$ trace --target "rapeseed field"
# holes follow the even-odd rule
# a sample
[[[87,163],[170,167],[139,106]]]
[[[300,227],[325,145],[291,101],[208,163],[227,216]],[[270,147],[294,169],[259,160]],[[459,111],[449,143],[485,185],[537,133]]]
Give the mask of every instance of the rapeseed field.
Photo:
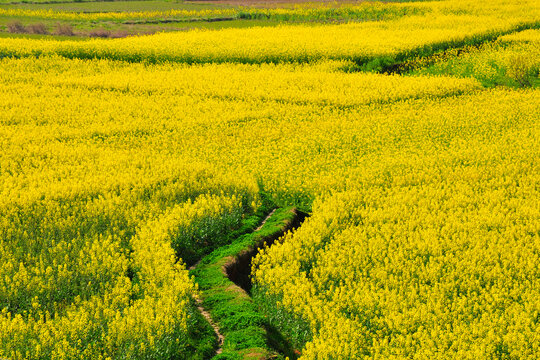
[[[78,40],[0,38],[0,359],[161,359],[250,358],[245,353],[216,355],[217,339],[196,304],[201,292],[188,269],[210,252],[231,242],[230,235],[270,201],[275,207],[294,206],[311,214],[301,226],[258,254],[252,264],[253,293],[277,309],[272,323],[295,348],[294,357],[309,359],[535,359],[540,356],[540,96],[537,85],[540,66],[540,7],[536,1],[497,0],[490,2],[451,0],[434,2],[388,3],[206,10],[202,13],[74,13],[15,9],[8,15],[98,19],[185,16],[249,16],[294,20],[278,26],[172,32],[110,40]],[[327,23],[337,15],[350,20]],[[322,19],[322,23],[305,23],[306,19]],[[349,21],[370,14],[369,20]]]

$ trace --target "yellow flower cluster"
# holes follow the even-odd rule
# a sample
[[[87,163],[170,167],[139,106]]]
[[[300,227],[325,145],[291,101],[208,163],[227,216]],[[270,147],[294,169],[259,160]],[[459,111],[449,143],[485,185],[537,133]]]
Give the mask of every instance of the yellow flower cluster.
[[[74,12],[47,10],[6,9],[0,9],[0,16],[11,17],[22,17],[67,20],[90,20],[95,21],[118,20],[140,19],[173,18],[185,18],[189,19],[194,18],[229,17],[236,14],[238,10],[232,9],[215,9],[193,10],[178,10],[156,11],[141,11],[135,12],[131,11],[123,12]]]
[[[169,65],[151,68],[136,65],[91,76],[53,80],[52,84],[59,87],[82,88],[90,90],[101,89],[142,94],[149,93],[165,95],[170,93],[208,98],[237,100],[242,101],[271,101],[296,104],[313,104],[338,106],[343,108],[372,103],[382,103],[404,99],[457,94],[480,88],[476,80],[445,77],[426,77],[420,78],[392,76],[370,73],[344,74],[338,70],[351,64],[343,61],[331,61],[312,66],[263,64],[259,66],[246,65],[232,66],[227,64],[185,65]],[[227,78],[226,82],[222,81],[223,76]],[[246,77],[252,81],[246,83]],[[281,75],[277,78],[276,71]]]
[[[523,359],[534,359],[540,354],[538,312],[540,304],[538,250],[540,246],[538,212],[540,205],[536,183],[535,160],[528,160],[514,153],[515,164],[489,156],[484,150],[476,157],[471,155],[450,173],[440,172],[441,181],[424,182],[411,186],[376,186],[338,194],[315,203],[312,217],[293,235],[286,236],[283,244],[275,245],[257,259],[258,267],[256,277],[266,288],[283,296],[283,306],[294,310],[317,330],[316,337],[305,347],[302,359],[335,359],[358,358],[375,359],[438,358],[490,359],[500,354]],[[538,159],[538,150],[534,156],[534,141],[530,138],[524,141],[523,151]],[[539,121],[529,117],[523,117],[527,121]]]
[[[190,298],[197,290],[177,255],[187,258],[195,248],[207,246],[217,235],[235,226],[243,214],[257,208],[260,185],[280,203],[312,206],[312,215],[298,231],[256,258],[256,282],[282,299],[281,305],[308,321],[315,337],[302,350],[303,359],[450,359],[537,358],[539,353],[540,269],[539,118],[540,90],[483,89],[476,80],[437,76],[395,76],[344,72],[357,57],[393,54],[451,39],[460,39],[508,29],[536,16],[524,10],[509,11],[506,19],[479,4],[455,0],[433,4],[433,19],[417,16],[386,22],[321,27],[283,26],[271,33],[259,28],[155,36],[109,41],[66,42],[1,39],[1,54],[42,56],[0,60],[0,330],[0,357],[70,359],[188,357],[187,332],[192,324]],[[270,60],[335,59],[311,64],[214,64],[229,61],[259,62]],[[211,62],[203,65],[168,64],[154,65],[78,57],[160,61],[173,60]],[[518,9],[516,2],[497,0],[494,9]],[[537,32],[527,32],[506,38],[533,39]],[[475,10],[479,15],[462,15]]]
[[[534,42],[539,43],[540,41],[540,31],[536,29],[532,29],[523,31],[520,32],[514,33],[500,37],[500,41],[507,42]]]
[[[338,121],[334,130],[326,129],[328,138],[354,138],[358,145],[354,157],[345,163],[337,156],[324,163],[342,184],[342,193],[318,198],[314,205],[313,214],[295,234],[286,236],[283,243],[275,245],[256,259],[256,276],[258,283],[272,293],[282,296],[282,305],[306,320],[315,330],[315,337],[302,352],[304,359],[342,359],[357,358],[376,359],[439,358],[490,359],[501,355],[533,360],[540,354],[538,312],[540,305],[538,252],[540,248],[539,229],[538,152],[539,90],[513,91],[497,89],[452,99],[401,104],[370,112],[370,124],[363,124],[358,116],[345,131],[335,130],[344,124]],[[343,157],[349,145],[335,151]],[[329,153],[337,148],[331,146],[322,151]],[[321,124],[317,123],[311,133],[318,131]]]
[[[175,9],[164,11],[133,11],[111,12],[80,12],[58,11],[50,9],[46,10],[34,10],[10,8],[0,9],[0,16],[38,18],[64,20],[90,20],[94,21],[117,20],[144,19],[198,19],[231,17],[236,18],[262,18],[286,20],[327,20],[331,19],[370,20],[376,20],[404,16],[408,14],[424,13],[430,9],[425,6],[420,7],[401,3],[383,3],[376,2],[372,3],[349,4],[343,5],[330,3],[303,5],[297,5],[293,7],[281,8],[263,8],[245,7],[190,10]]]
[[[453,0],[440,2],[397,3],[378,2],[346,3],[333,2],[297,4],[293,6],[265,8],[240,6],[233,8],[222,8],[191,10],[181,9],[174,9],[163,11],[76,12],[47,9],[34,10],[15,8],[0,8],[0,16],[38,18],[65,20],[119,20],[142,19],[199,19],[225,17],[254,19],[259,18],[302,21],[335,20],[361,21],[378,20],[388,20],[410,15],[457,14],[483,15],[501,18],[513,17],[518,16],[534,20],[531,13],[538,11],[538,5],[532,1],[518,3],[514,1],[497,0],[488,4],[481,2],[473,2],[466,0]]]
[[[428,74],[432,73],[470,77],[474,77],[489,85],[504,85],[533,86],[537,82],[540,71],[540,30],[527,30],[509,35],[501,36],[497,41],[488,43],[478,47],[470,47],[463,49],[453,49],[432,57],[414,59],[405,65],[417,69],[413,74]]]
[[[506,16],[485,12],[485,8],[473,9],[470,13],[464,10],[454,13],[445,8],[441,9],[435,7],[428,14],[403,17],[396,20],[354,23],[326,26],[298,25],[283,25],[270,29],[263,27],[223,29],[219,31],[196,30],[185,33],[163,33],[149,36],[107,40],[93,40],[85,42],[71,41],[50,41],[30,39],[0,38],[0,56],[18,57],[57,54],[71,58],[104,58],[127,61],[204,63],[211,62],[242,62],[249,63],[297,61],[302,62],[325,59],[350,60],[357,62],[367,61],[380,56],[394,58],[439,47],[444,43],[478,42],[486,36],[509,31],[519,26],[532,26],[538,22],[539,9],[536,1],[528,0],[522,4],[505,5]]]
[[[162,125],[171,120],[164,117],[154,130],[132,121],[143,100],[126,93],[126,98],[133,98],[122,105],[121,92],[80,89],[56,84],[58,77],[86,76],[117,67],[108,62],[70,61],[55,59],[3,61],[0,86],[2,114],[0,118],[1,147],[0,206],[0,328],[0,356],[15,359],[29,358],[80,359],[107,357],[150,357],[160,354],[187,354],[186,340],[190,309],[189,300],[195,289],[181,262],[177,264],[175,251],[211,245],[196,243],[202,241],[211,242],[214,234],[237,224],[243,213],[257,206],[258,188],[255,179],[246,179],[239,171],[237,179],[199,159],[167,152],[153,135],[159,133],[160,140],[165,140],[170,132]],[[166,107],[163,101],[139,114],[149,124],[163,114],[156,110]],[[179,139],[168,138],[173,142],[186,140],[190,130],[185,126]],[[176,113],[186,103],[178,102],[168,115]],[[129,137],[140,139],[130,145],[124,141]],[[191,132],[200,132],[195,123]],[[94,108],[99,102],[106,107]]]
[[[233,208],[242,206],[237,196],[203,195],[160,213],[159,209],[171,201],[168,197],[183,196],[175,188],[174,184],[158,183],[134,196],[137,190],[133,188],[121,194],[108,193],[97,195],[80,194],[73,198],[41,200],[26,205],[14,204],[0,209],[1,218],[0,229],[2,236],[0,275],[1,312],[0,355],[11,359],[38,358],[67,359],[152,357],[158,354],[181,354],[186,352],[186,338],[190,307],[189,302],[196,289],[172,247],[179,231],[212,231],[218,214],[234,212]],[[214,219],[202,228],[199,223],[205,219]],[[143,220],[154,213],[155,219]]]
[[[267,288],[284,296],[283,305],[307,317],[317,334],[304,351],[305,358],[344,358],[362,353],[399,358],[403,348],[412,354],[478,354],[498,346],[509,351],[535,351],[530,342],[534,313],[534,246],[539,224],[533,219],[539,207],[536,188],[539,91],[482,90],[474,80],[439,77],[408,77],[341,73],[342,62],[307,65],[237,65],[161,66],[44,57],[2,61],[0,73],[2,154],[2,240],[2,295],[10,304],[3,303],[3,355],[21,359],[43,353],[56,358],[81,358],[102,352],[115,356],[114,348],[133,354],[182,350],[188,296],[194,289],[184,270],[175,265],[171,244],[204,238],[196,229],[212,229],[205,220],[231,214],[233,221],[249,206],[256,206],[257,178],[280,201],[309,202],[317,196],[312,218],[297,233],[259,259],[257,280]],[[469,276],[467,282],[457,282],[460,275]],[[180,345],[170,347],[173,336]],[[501,263],[481,263],[500,258]],[[524,340],[513,340],[524,331]],[[344,195],[327,197],[338,190]],[[519,292],[522,302],[512,301]]]

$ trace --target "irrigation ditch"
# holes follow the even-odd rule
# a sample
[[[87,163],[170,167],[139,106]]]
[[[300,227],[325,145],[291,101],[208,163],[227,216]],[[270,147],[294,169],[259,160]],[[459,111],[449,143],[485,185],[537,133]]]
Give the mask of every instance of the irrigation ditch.
[[[252,284],[251,275],[252,261],[262,248],[271,246],[287,232],[296,230],[309,215],[293,207],[277,208],[266,214],[265,218],[257,224],[252,224],[239,231],[240,235],[230,244],[217,249],[189,269],[199,287],[200,297],[196,300],[196,306],[212,327],[216,335],[218,344],[213,360],[234,359],[280,359],[286,358],[297,359],[298,350],[294,349],[287,340],[268,320],[251,296]]]

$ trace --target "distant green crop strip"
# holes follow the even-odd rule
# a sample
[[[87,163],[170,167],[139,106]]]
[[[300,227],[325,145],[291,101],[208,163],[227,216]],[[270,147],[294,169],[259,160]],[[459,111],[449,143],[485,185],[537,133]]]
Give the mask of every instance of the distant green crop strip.
[[[199,19],[229,17],[240,19],[271,19],[285,21],[320,21],[346,19],[344,20],[373,20],[392,19],[409,15],[422,15],[430,8],[414,6],[409,4],[377,3],[364,3],[357,5],[334,6],[322,5],[315,7],[273,8],[269,9],[248,7],[203,9],[190,10],[186,9],[177,9],[154,11],[126,11],[104,12],[81,12],[61,11],[50,9],[41,9],[33,10],[29,9],[9,8],[0,9],[0,16],[40,18],[63,20],[118,20],[141,19],[168,19],[172,18]]]

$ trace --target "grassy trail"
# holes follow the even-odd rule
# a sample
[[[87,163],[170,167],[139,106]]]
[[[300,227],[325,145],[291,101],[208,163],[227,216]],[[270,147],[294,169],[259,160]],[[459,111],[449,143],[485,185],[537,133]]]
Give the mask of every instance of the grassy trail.
[[[259,217],[260,226],[253,222],[241,231],[244,233],[229,245],[219,248],[190,268],[190,272],[194,277],[201,291],[201,297],[195,300],[202,315],[207,319],[214,329],[218,340],[216,354],[213,359],[242,359],[281,358],[285,356],[295,358],[294,349],[287,349],[287,343],[280,334],[267,329],[273,329],[250,296],[251,281],[250,277],[251,269],[251,260],[261,249],[271,245],[280,238],[288,231],[294,231],[308,215],[294,208],[277,208],[268,213],[261,223],[262,216]],[[276,344],[276,338],[282,339],[280,344]]]

